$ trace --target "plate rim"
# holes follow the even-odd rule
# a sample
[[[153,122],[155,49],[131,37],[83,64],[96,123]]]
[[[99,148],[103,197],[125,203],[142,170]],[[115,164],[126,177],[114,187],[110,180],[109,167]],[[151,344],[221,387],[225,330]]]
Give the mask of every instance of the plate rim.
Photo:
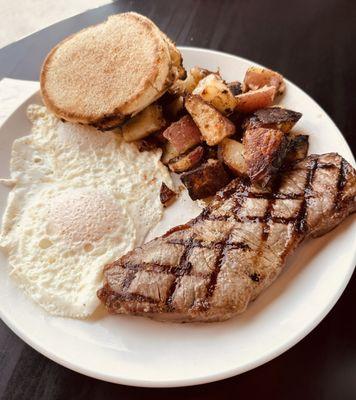
[[[253,369],[270,361],[282,354],[294,346],[311,332],[322,321],[335,305],[337,301],[341,296],[350,280],[355,268],[356,260],[356,251],[353,257],[353,263],[338,290],[330,300],[327,305],[308,326],[304,327],[302,331],[276,350],[267,352],[266,354],[259,358],[249,362],[242,366],[227,369],[216,373],[206,374],[202,377],[195,377],[182,379],[154,380],[148,380],[133,378],[124,378],[101,373],[88,368],[79,366],[61,357],[32,340],[30,335],[28,335],[24,332],[4,314],[0,304],[0,317],[5,324],[19,337],[27,344],[46,357],[55,362],[78,373],[97,379],[108,382],[138,387],[148,387],[155,388],[192,386],[217,381],[238,375]],[[264,67],[260,64],[240,56],[216,50],[199,47],[187,46],[177,46],[181,50],[203,52],[236,59],[259,66]],[[355,159],[351,150],[346,140],[333,120],[330,116],[311,96],[298,86],[289,80],[285,78],[286,82],[294,88],[300,91],[311,100],[320,107],[331,122],[335,131],[344,142],[352,157],[349,162],[355,166]],[[8,122],[31,97],[38,95],[39,91],[35,91],[22,102],[5,120],[0,127],[5,126]]]

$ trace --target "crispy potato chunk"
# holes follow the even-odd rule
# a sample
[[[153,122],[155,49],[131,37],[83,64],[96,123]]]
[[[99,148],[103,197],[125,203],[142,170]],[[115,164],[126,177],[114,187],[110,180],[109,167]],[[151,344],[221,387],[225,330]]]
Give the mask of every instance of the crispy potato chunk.
[[[180,79],[175,82],[168,90],[171,93],[175,95],[184,96],[189,94],[193,92],[194,88],[198,85],[199,81],[212,72],[198,67],[194,67],[188,72],[186,77],[184,80]]]
[[[185,107],[198,127],[204,139],[209,146],[213,146],[222,141],[225,137],[233,135],[235,132],[235,125],[212,106],[196,95],[189,95],[185,101]]]
[[[202,137],[200,131],[190,115],[186,115],[178,121],[171,124],[163,133],[163,135],[172,145],[180,154],[183,153],[189,149],[202,141]]]
[[[166,122],[163,116],[162,112],[162,108],[156,104],[152,104],[126,122],[122,128],[123,137],[126,142],[130,142],[135,141],[141,139],[162,128],[163,128]]]
[[[225,138],[219,145],[219,155],[224,163],[230,168],[234,174],[241,176],[247,176],[247,165],[244,156],[244,148],[243,144],[233,139]]]
[[[249,129],[257,127],[262,127],[276,129],[283,131],[284,133],[288,133],[298,121],[302,115],[301,113],[279,107],[270,107],[268,108],[260,109],[256,111],[249,117],[244,121],[243,126],[244,129]]]
[[[180,154],[178,150],[169,142],[167,141],[163,148],[163,151],[161,159],[162,163],[166,165],[173,159],[179,156]]]
[[[187,76],[184,80],[179,79],[175,82],[174,82],[172,86],[168,89],[169,93],[179,96],[184,96],[192,92],[196,86],[197,84],[194,78],[188,71]]]
[[[173,201],[176,198],[177,194],[171,189],[163,182],[162,182],[160,190],[160,200],[161,202],[164,206],[165,207],[169,206]]]
[[[177,173],[181,173],[189,170],[195,167],[200,163],[203,158],[204,154],[204,150],[202,146],[198,146],[187,154],[185,154],[177,158],[170,161],[168,165],[169,169],[174,172]]]
[[[221,75],[217,72],[213,72],[209,70],[203,68],[197,67],[193,67],[192,69],[191,67],[190,73],[193,77],[194,78],[196,83],[198,84],[200,80],[213,73],[219,76]]]
[[[236,99],[230,90],[228,86],[221,77],[215,74],[210,74],[204,78],[200,80],[200,81],[192,93],[195,95],[199,95],[203,100],[209,103],[215,107],[219,111],[224,115],[228,115],[232,113],[235,108],[237,103]]]
[[[246,131],[243,138],[245,160],[247,165],[247,173],[251,180],[251,181],[259,183],[262,187],[268,185],[273,178],[275,173],[279,170],[284,160],[288,146],[288,138],[282,131],[273,129],[261,128],[254,128]]]
[[[181,175],[181,179],[184,185],[187,187],[190,197],[194,200],[206,198],[215,194],[220,189],[228,184],[231,179],[225,170],[220,160],[211,160],[211,159],[197,168],[191,171],[186,172]]]
[[[247,92],[236,96],[237,104],[234,110],[244,113],[250,113],[257,110],[261,108],[270,107],[273,103],[275,95],[275,88],[271,86],[266,86],[260,89]]]
[[[260,89],[265,86],[274,87],[276,90],[275,94],[282,94],[285,89],[285,84],[282,75],[276,72],[269,69],[258,67],[250,67],[246,72],[244,80],[244,91],[246,92],[250,90],[255,90]]]

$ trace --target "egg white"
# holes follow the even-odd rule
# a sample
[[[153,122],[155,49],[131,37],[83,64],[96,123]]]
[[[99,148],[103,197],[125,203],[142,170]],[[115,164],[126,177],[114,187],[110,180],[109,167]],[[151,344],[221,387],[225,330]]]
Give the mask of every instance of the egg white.
[[[93,128],[60,121],[41,106],[31,105],[28,111],[28,115],[33,124],[32,134],[14,141],[10,163],[12,188],[4,216],[0,238],[0,247],[7,252],[13,276],[24,291],[36,302],[53,315],[83,318],[93,313],[99,303],[95,292],[101,285],[104,265],[115,260],[136,246],[142,244],[148,232],[161,218],[163,211],[159,198],[159,193],[162,181],[172,188],[172,182],[168,171],[160,162],[160,151],[140,153],[134,144],[125,143],[119,134],[114,132],[101,132]]]

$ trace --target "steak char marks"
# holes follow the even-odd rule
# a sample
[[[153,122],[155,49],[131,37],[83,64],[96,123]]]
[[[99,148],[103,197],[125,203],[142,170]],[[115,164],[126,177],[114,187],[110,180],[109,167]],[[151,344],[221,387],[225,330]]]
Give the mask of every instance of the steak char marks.
[[[271,284],[280,273],[287,257],[303,239],[322,235],[336,226],[349,214],[356,210],[356,171],[338,154],[311,155],[279,176],[270,189],[262,188],[237,179],[216,195],[211,204],[196,218],[186,224],[172,229],[164,235],[130,252],[117,261],[105,267],[105,280],[103,288],[98,291],[98,296],[111,313],[140,315],[162,320],[171,320],[180,322],[197,321],[216,321],[225,320],[244,311],[250,302],[256,298],[262,290]]]

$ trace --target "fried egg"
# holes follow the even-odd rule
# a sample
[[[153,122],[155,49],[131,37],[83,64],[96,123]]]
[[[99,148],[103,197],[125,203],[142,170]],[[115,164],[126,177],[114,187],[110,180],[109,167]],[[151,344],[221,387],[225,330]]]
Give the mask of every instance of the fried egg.
[[[172,188],[172,183],[168,170],[160,163],[161,150],[140,153],[134,144],[125,143],[120,134],[113,132],[100,132],[94,128],[60,121],[41,106],[33,105],[28,108],[28,115],[33,124],[32,134],[14,141],[10,164],[12,189],[9,195],[8,204],[4,214],[0,238],[0,246],[8,255],[12,275],[21,288],[36,302],[51,314],[66,317],[84,318],[92,314],[99,304],[95,291],[101,286],[103,267],[142,243],[150,230],[162,217],[163,207],[158,198],[162,181]]]

